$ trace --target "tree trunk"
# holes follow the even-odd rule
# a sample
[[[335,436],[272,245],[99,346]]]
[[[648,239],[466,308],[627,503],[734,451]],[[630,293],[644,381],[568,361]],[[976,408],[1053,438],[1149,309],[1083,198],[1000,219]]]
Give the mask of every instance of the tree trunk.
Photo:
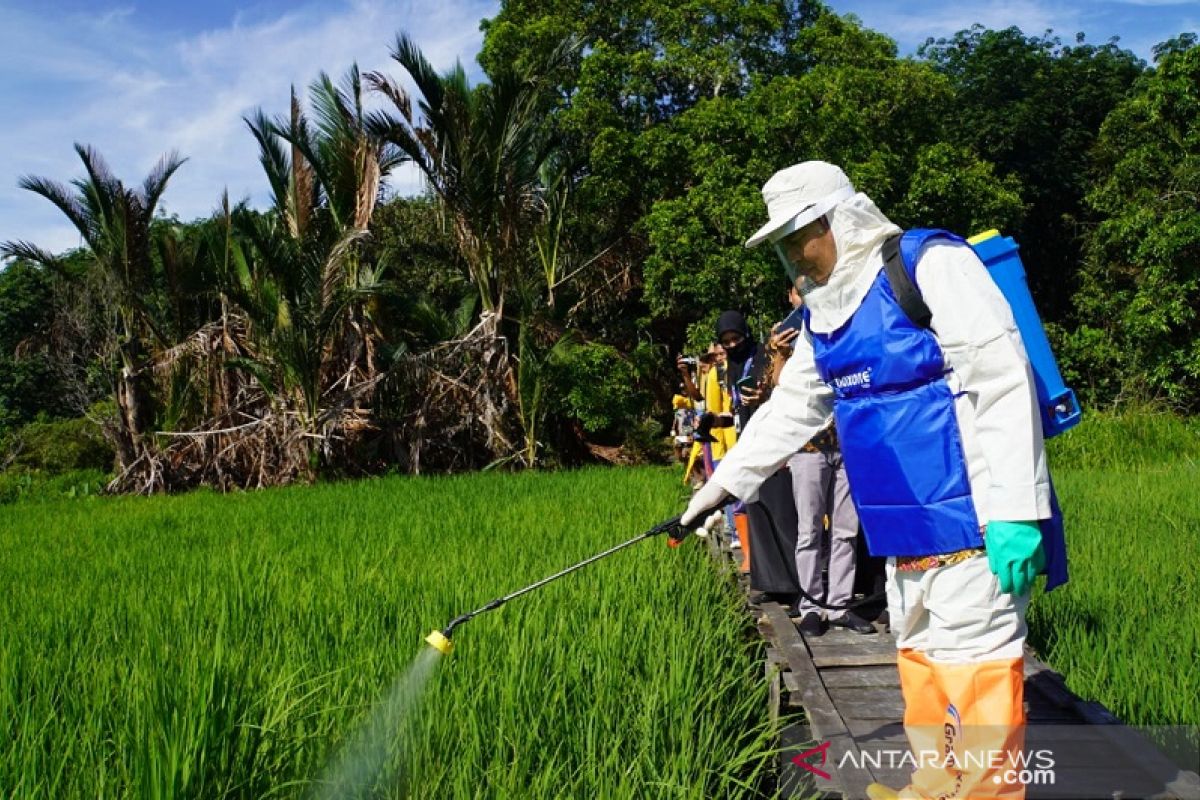
[[[145,452],[145,434],[153,420],[152,401],[143,371],[143,350],[137,336],[131,332],[128,321],[125,326],[125,340],[119,346],[122,365],[116,388],[116,397],[118,414],[117,451],[121,469],[127,468]]]

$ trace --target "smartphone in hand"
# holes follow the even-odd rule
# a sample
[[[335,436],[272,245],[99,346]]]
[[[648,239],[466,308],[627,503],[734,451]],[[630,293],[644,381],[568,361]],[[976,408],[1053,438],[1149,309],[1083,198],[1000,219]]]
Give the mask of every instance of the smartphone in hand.
[[[774,332],[777,334],[782,333],[788,330],[802,330],[803,324],[802,307],[793,310],[778,326]]]

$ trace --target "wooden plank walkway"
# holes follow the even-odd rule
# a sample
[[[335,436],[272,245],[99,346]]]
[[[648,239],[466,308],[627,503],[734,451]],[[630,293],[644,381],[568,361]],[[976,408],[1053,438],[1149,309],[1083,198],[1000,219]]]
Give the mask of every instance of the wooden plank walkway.
[[[896,763],[896,752],[907,752],[894,638],[885,631],[867,636],[832,627],[821,637],[804,637],[779,603],[765,602],[748,606],[767,645],[766,675],[771,684],[772,713],[802,716],[802,722],[788,724],[783,730],[777,789],[780,797],[865,798],[867,784],[877,781],[897,789],[908,784],[910,765]],[[1027,650],[1025,695],[1027,716],[1026,751],[1050,749],[1054,755],[1053,785],[1027,785],[1026,798],[1091,798],[1200,800],[1200,774],[1180,769],[1140,733],[1124,725],[1099,703],[1083,700],[1070,691],[1061,677]],[[794,764],[792,758],[823,743],[829,743],[825,760],[819,767],[827,779]],[[718,542],[712,542],[713,554],[725,559],[735,556]],[[837,769],[845,757],[864,768]],[[748,579],[741,575],[739,585],[749,595]],[[818,766],[820,755],[815,752],[805,760]]]

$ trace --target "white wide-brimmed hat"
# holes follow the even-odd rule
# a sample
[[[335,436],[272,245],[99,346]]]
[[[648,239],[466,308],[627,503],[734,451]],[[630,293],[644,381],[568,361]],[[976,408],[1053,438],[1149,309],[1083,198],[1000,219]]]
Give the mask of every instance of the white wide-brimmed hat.
[[[831,211],[837,204],[854,196],[855,189],[841,168],[823,161],[805,161],[777,172],[762,186],[762,195],[768,210],[769,221],[744,243],[746,247],[754,247],[766,240],[777,241]]]

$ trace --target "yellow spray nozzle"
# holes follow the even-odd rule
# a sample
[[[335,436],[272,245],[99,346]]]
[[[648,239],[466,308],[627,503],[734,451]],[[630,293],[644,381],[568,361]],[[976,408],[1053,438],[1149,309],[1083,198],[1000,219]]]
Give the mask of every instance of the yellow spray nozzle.
[[[453,642],[439,630],[434,630],[424,639],[430,646],[444,655],[449,655],[453,648]]]

